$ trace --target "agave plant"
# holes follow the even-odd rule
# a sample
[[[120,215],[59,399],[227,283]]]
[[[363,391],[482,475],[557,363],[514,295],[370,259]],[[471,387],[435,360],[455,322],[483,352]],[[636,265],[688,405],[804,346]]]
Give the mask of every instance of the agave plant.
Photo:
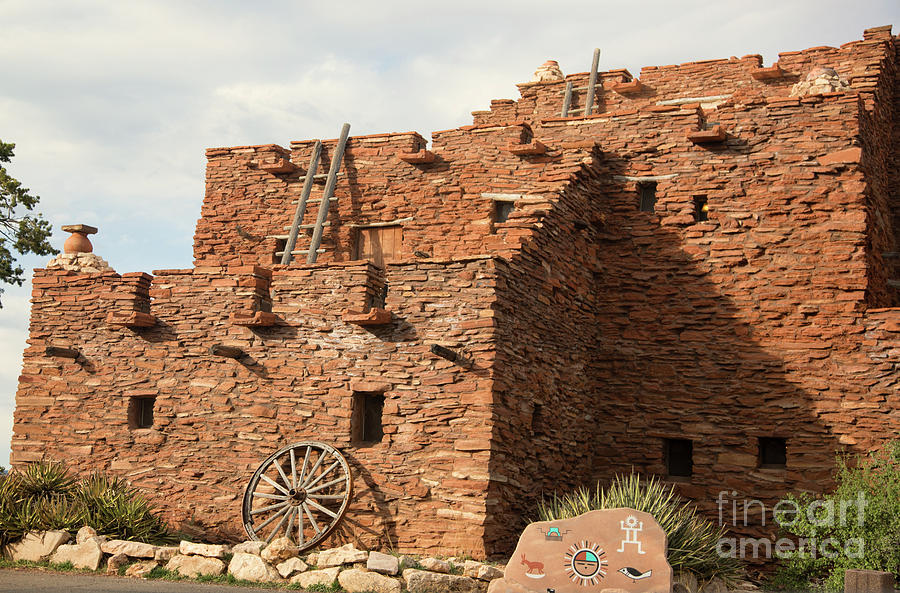
[[[615,476],[609,487],[604,489],[598,484],[594,489],[580,488],[570,493],[560,495],[554,494],[548,499],[542,499],[538,508],[539,519],[545,521],[571,518],[592,510],[626,507],[652,514],[668,537],[668,561],[675,572],[688,571],[705,580],[717,577],[727,581],[735,580],[740,574],[741,566],[737,559],[719,556],[716,545],[725,534],[724,528],[717,528],[708,520],[699,515],[695,507],[676,493],[673,487],[664,485],[656,477],[644,480],[635,473],[624,476]]]
[[[15,541],[31,530],[61,529],[73,532],[85,525],[91,525],[100,533],[118,539],[138,540],[157,544],[170,543],[176,540],[150,503],[123,479],[98,473],[78,481],[59,463],[40,462],[0,477],[0,549],[10,542]]]

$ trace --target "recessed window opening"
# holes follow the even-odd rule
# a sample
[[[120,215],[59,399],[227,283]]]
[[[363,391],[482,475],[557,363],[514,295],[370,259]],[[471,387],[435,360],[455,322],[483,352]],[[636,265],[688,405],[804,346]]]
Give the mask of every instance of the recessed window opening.
[[[653,182],[651,183],[643,183],[638,186],[640,194],[640,211],[645,212],[655,212],[657,183]]]
[[[155,397],[130,397],[128,407],[128,424],[130,429],[148,428],[153,426],[153,410],[155,402]]]
[[[505,201],[495,200],[494,205],[493,221],[496,223],[502,223],[507,222],[508,219],[515,206],[515,203],[511,201]]]
[[[531,433],[536,436],[539,435],[544,434],[544,426],[545,420],[543,408],[543,405],[539,403],[535,403],[533,407],[531,423]]]
[[[693,214],[695,222],[708,221],[708,204],[706,196],[693,196]]]
[[[693,441],[686,439],[664,439],[664,459],[668,476],[673,477],[691,477],[693,469],[693,462],[692,458],[693,450]]]
[[[761,468],[780,469],[786,468],[786,439],[774,437],[759,437],[759,464]]]
[[[375,392],[355,392],[353,396],[353,408],[351,418],[351,440],[358,445],[370,445],[378,443],[384,438],[382,418],[384,403],[384,394]]]
[[[281,263],[282,259],[282,255],[285,249],[287,245],[287,239],[276,239],[275,249],[273,255],[272,259],[272,263]]]

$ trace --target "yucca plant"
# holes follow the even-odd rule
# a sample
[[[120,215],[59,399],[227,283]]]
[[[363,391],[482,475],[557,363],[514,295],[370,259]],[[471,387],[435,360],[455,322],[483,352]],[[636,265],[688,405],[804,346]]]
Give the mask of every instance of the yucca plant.
[[[675,572],[684,571],[691,572],[703,581],[718,577],[728,582],[738,578],[742,570],[738,559],[719,556],[716,545],[725,534],[724,528],[717,528],[708,520],[699,515],[695,507],[676,493],[673,487],[664,485],[656,477],[644,480],[636,474],[622,476],[615,476],[609,487],[603,489],[599,484],[593,489],[583,487],[562,495],[554,494],[548,499],[542,499],[538,508],[539,520],[547,521],[571,518],[592,510],[626,507],[652,514],[668,537],[668,561]]]
[[[138,540],[156,544],[171,543],[177,539],[158,516],[149,501],[123,479],[97,473],[78,481],[59,463],[41,462],[0,477],[0,549],[10,542],[18,540],[28,531],[58,529],[74,532],[84,525],[91,525],[101,534],[118,539]]]

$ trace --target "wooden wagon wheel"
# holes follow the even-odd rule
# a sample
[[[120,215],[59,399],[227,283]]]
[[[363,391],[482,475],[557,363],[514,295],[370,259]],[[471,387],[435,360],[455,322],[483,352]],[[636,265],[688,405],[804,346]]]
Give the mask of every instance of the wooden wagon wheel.
[[[259,466],[247,486],[242,503],[242,518],[246,532],[251,539],[270,542],[280,534],[295,540],[301,552],[312,548],[337,528],[343,518],[352,495],[352,481],[349,465],[340,451],[325,443],[309,441],[291,444],[273,453]]]

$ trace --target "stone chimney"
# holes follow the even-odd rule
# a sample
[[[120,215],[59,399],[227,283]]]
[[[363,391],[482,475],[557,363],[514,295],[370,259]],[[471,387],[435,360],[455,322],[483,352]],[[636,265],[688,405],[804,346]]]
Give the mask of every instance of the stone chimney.
[[[565,79],[557,61],[553,60],[547,60],[535,71],[531,82],[538,82],[559,81]]]
[[[113,268],[102,258],[92,253],[93,247],[87,235],[98,233],[98,228],[85,224],[63,225],[61,229],[72,234],[66,240],[63,246],[64,253],[53,258],[47,265],[47,269],[60,269],[70,271],[88,273],[115,272]]]

